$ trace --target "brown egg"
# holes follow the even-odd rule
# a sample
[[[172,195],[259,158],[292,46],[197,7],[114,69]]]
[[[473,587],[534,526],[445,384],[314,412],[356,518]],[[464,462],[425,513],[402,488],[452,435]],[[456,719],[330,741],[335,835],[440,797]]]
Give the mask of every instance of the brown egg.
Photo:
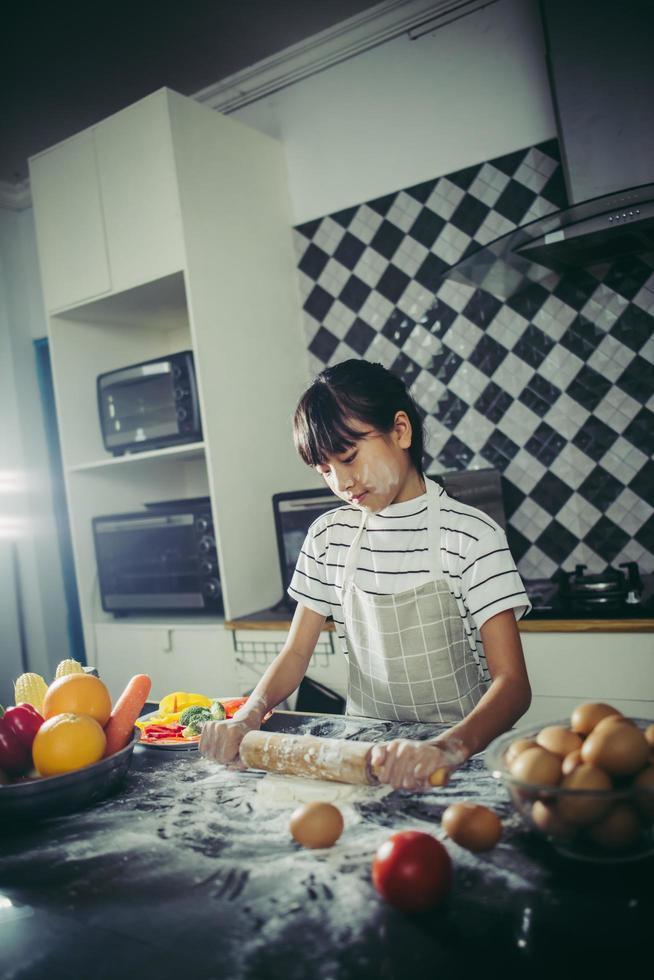
[[[538,744],[534,739],[522,738],[516,740],[510,744],[506,751],[504,756],[507,767],[510,768],[513,762],[521,752],[525,751],[528,748],[534,747]]]
[[[552,786],[558,784],[562,776],[561,758],[541,747],[537,746],[525,750],[516,758],[510,768],[511,775],[522,782],[542,786]]]
[[[642,827],[639,819],[632,807],[625,803],[620,803],[612,810],[598,823],[589,828],[587,832],[589,837],[597,844],[603,848],[617,850],[627,847],[636,841],[641,833]]]
[[[633,785],[636,795],[636,804],[640,812],[647,817],[654,818],[654,765],[649,765],[638,774],[633,781]]]
[[[562,772],[564,776],[570,775],[582,762],[581,755],[581,750],[577,749],[564,757],[562,764]]]
[[[502,825],[500,819],[493,811],[482,805],[466,802],[449,805],[442,815],[442,827],[446,834],[459,845],[471,851],[478,852],[490,849],[498,843],[502,833]]]
[[[586,826],[600,819],[610,809],[611,800],[596,796],[584,797],[573,795],[561,795],[557,803],[557,811],[560,817],[568,823],[578,826]],[[607,791],[612,789],[612,783],[610,777],[602,770],[588,764],[581,764],[572,773],[564,777],[560,785],[560,789],[595,791],[593,790]]]
[[[648,726],[645,731],[645,737],[649,745],[654,749],[654,723]]]
[[[634,725],[626,723],[607,724],[600,730],[596,729],[585,739],[581,750],[582,760],[605,770],[612,775],[630,775],[637,772],[647,764],[649,757],[649,746],[642,731]]]
[[[530,815],[533,822],[537,828],[547,835],[553,837],[560,839],[566,839],[571,837],[575,832],[575,828],[568,826],[558,813],[554,805],[548,804],[540,800],[536,800],[533,804]]]
[[[341,812],[332,804],[324,802],[315,801],[303,805],[295,810],[291,816],[289,826],[290,833],[301,846],[308,848],[323,848],[332,846],[340,836],[345,826]]]
[[[572,752],[580,748],[582,744],[582,739],[578,734],[563,726],[553,725],[541,729],[537,736],[537,744],[551,752],[563,758]]]
[[[633,727],[637,727],[632,720],[621,715],[611,715],[600,720],[593,730],[592,734],[605,731],[617,725],[628,725]]]
[[[590,733],[601,719],[610,715],[621,715],[621,712],[609,705],[604,703],[585,703],[576,707],[573,711],[571,717],[571,727],[573,731],[585,736]]]

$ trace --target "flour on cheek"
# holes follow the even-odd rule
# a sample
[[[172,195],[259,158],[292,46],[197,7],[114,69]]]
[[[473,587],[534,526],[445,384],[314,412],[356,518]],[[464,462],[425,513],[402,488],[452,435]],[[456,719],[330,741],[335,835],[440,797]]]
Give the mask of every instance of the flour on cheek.
[[[384,509],[394,498],[399,488],[401,480],[401,472],[399,466],[386,460],[379,460],[375,464],[365,463],[361,467],[360,481],[362,486],[370,488],[373,495],[388,498],[378,509]]]

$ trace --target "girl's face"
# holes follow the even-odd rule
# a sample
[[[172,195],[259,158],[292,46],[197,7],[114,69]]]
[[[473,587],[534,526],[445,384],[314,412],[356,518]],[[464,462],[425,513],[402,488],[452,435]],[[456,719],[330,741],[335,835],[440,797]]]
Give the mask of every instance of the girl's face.
[[[393,429],[388,433],[383,433],[355,420],[349,420],[349,425],[362,434],[354,444],[344,452],[331,457],[315,468],[322,474],[328,486],[339,498],[364,510],[375,513],[394,503],[412,499],[424,492],[424,483],[414,466],[408,451],[411,444],[412,431],[410,422],[405,412],[396,413]]]

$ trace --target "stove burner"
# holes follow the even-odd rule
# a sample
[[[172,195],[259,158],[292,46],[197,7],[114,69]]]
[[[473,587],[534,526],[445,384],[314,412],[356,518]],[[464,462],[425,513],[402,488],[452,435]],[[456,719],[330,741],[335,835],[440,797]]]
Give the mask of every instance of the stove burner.
[[[576,565],[574,572],[559,571],[553,578],[527,581],[525,586],[532,605],[531,618],[628,618],[651,617],[654,613],[654,575],[641,576],[637,563],[628,561],[617,569],[609,566],[601,573],[587,574],[585,565]]]

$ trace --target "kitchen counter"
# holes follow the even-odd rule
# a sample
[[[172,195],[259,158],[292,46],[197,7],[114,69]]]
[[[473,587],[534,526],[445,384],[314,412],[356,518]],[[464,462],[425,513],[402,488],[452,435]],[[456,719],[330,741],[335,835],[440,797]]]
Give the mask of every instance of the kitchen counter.
[[[522,828],[503,791],[476,756],[454,774],[449,786],[425,794],[393,793],[385,798],[344,808],[347,828],[333,849],[304,851],[288,835],[289,810],[266,810],[255,792],[261,774],[233,772],[202,759],[194,752],[136,748],[129,776],[117,795],[89,810],[32,827],[4,829],[0,846],[0,976],[23,980],[137,977],[248,980],[349,980],[437,976],[452,980],[491,973],[501,977],[551,977],[576,965],[586,976],[601,977],[610,969],[629,969],[639,952],[649,955],[654,898],[651,887],[652,861],[602,867],[566,860]],[[416,828],[442,837],[454,864],[454,884],[442,906],[412,917],[384,904],[370,884],[370,863],[375,850],[393,831]],[[503,841],[489,853],[473,855],[441,836],[439,820],[445,806],[458,799],[474,799],[494,807],[504,821]],[[378,740],[399,735],[426,738],[439,727],[277,712],[269,722],[274,728],[329,736]]]
[[[539,616],[533,612],[518,623],[519,632],[608,632],[613,633],[654,632],[654,618],[645,616],[641,617],[621,618],[558,618],[547,615]],[[291,626],[291,614],[286,611],[280,614],[271,610],[263,610],[237,619],[225,621],[224,628],[230,630],[277,630],[285,633]],[[334,631],[334,624],[329,620],[324,627],[324,631]]]

